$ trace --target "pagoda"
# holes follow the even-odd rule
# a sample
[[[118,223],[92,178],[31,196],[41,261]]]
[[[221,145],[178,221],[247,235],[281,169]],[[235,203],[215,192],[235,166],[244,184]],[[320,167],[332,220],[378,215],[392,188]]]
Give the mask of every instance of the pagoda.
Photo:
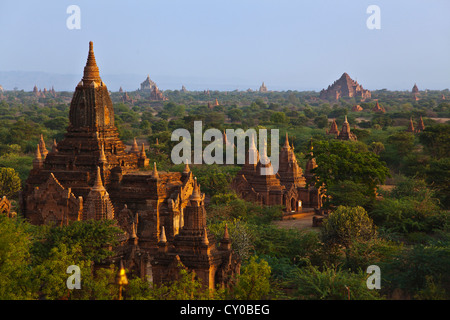
[[[413,121],[411,116],[409,123],[408,122],[408,127],[406,131],[409,132],[414,133],[415,131],[415,130],[414,126]]]
[[[417,133],[422,132],[425,130],[425,126],[423,121],[422,116],[420,116],[418,124],[416,131]]]
[[[119,238],[120,244],[114,250],[114,254],[105,264],[122,262],[131,273],[144,277],[152,275],[152,262],[159,251],[159,244],[164,237],[168,246],[172,248],[174,239],[183,229],[187,218],[185,210],[196,187],[194,176],[190,169],[183,172],[168,172],[158,171],[156,162],[151,169],[144,144],[139,148],[135,139],[132,148],[127,152],[114,123],[114,109],[105,83],[101,79],[95,58],[92,41],[90,42],[88,56],[82,79],[75,88],[69,111],[69,124],[64,139],[58,142],[54,141],[50,152],[46,149],[45,138],[41,135],[33,163],[33,167],[25,183],[20,202],[24,217],[33,224],[66,225],[74,221],[99,220],[115,220],[124,233]],[[196,270],[201,267],[194,264],[201,264],[202,271],[208,268],[212,278],[217,272],[218,279],[223,279],[225,286],[230,277],[222,278],[218,274],[239,272],[238,264],[229,269],[230,265],[220,260],[230,256],[218,255],[215,262],[210,264],[200,261],[186,263],[189,269]],[[184,245],[182,241],[172,252],[177,253]]]
[[[376,101],[376,105],[372,109],[373,112],[385,113],[385,108],[381,106],[380,106],[378,101]]]
[[[259,92],[264,93],[264,92],[268,92],[268,90],[264,82],[263,82],[259,89]]]
[[[342,76],[326,89],[320,90],[320,98],[330,100],[338,100],[345,97],[349,98],[354,97],[358,97],[362,100],[371,99],[371,92],[365,88],[356,81],[352,79],[347,73],[343,73]]]
[[[336,138],[340,140],[347,140],[356,141],[357,139],[357,138],[351,131],[349,123],[347,119],[347,116],[345,116],[345,119],[342,127],[340,132],[339,133]]]
[[[330,128],[327,132],[327,134],[338,136],[339,134],[339,130],[335,119],[334,118],[331,124]]]
[[[275,174],[266,153],[266,147],[264,143],[260,154],[255,146],[254,139],[250,140],[249,148],[245,158],[245,162],[242,168],[233,180],[231,187],[244,200],[270,206],[276,205],[280,205],[284,207],[284,215],[289,215],[309,210],[319,209],[321,206],[321,196],[319,190],[313,187],[308,186],[306,182],[306,177],[298,164],[294,151],[294,147],[289,144],[288,136],[286,132],[285,142],[279,153],[279,169]],[[262,173],[264,168],[267,174]]]

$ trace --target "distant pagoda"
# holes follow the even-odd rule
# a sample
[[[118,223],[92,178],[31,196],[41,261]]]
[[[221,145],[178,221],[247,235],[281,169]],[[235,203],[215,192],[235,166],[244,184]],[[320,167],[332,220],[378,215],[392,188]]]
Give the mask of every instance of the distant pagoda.
[[[384,113],[385,112],[385,108],[379,105],[379,103],[377,100],[376,104],[372,110],[374,112]]]
[[[268,92],[268,90],[264,82],[263,82],[259,89],[259,92],[263,93],[264,92]]]
[[[347,140],[356,141],[357,139],[357,138],[351,131],[349,123],[347,119],[347,116],[345,116],[345,119],[341,130],[337,136],[336,138],[340,140]]]
[[[147,77],[140,85],[140,90],[143,91],[152,91],[155,86],[156,88],[156,83],[150,79],[149,75],[147,75]]]
[[[326,89],[321,90],[320,95],[320,99],[333,100],[338,100],[343,97],[360,97],[362,101],[371,98],[371,92],[368,90],[363,88],[358,82],[351,79],[347,73],[343,73],[343,75],[331,85]]]
[[[338,136],[339,134],[339,130],[335,119],[333,119],[330,129],[327,132],[327,134]]]

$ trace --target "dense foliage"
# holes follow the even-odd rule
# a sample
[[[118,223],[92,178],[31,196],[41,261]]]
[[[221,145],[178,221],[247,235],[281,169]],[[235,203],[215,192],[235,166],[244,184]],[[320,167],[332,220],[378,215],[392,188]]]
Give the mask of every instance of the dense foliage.
[[[171,132],[178,128],[187,128],[192,134],[194,121],[203,121],[203,129],[280,129],[280,145],[287,131],[300,165],[304,170],[313,145],[313,156],[318,164],[315,183],[325,191],[325,204],[331,213],[320,228],[293,229],[280,227],[275,223],[281,218],[283,207],[262,207],[242,200],[230,190],[229,185],[240,165],[190,165],[207,197],[208,228],[219,240],[227,224],[234,249],[243,261],[241,276],[233,288],[207,293],[188,271],[181,269],[179,280],[159,287],[150,287],[145,279],[131,279],[124,295],[127,299],[380,299],[389,298],[450,299],[450,281],[448,276],[450,241],[449,233],[450,185],[450,102],[441,99],[442,95],[449,96],[448,90],[422,92],[417,102],[409,92],[375,91],[371,95],[386,109],[386,113],[372,113],[375,101],[362,101],[354,98],[331,101],[319,100],[317,92],[185,92],[168,90],[163,93],[169,100],[165,102],[150,101],[146,92],[128,92],[134,103],[124,102],[120,93],[112,92],[116,122],[122,140],[130,145],[134,138],[149,147],[147,155],[162,170],[183,171],[183,165],[174,165],[169,158],[176,141],[171,141]],[[19,217],[14,219],[0,218],[0,299],[117,299],[119,290],[113,281],[118,270],[113,267],[92,272],[92,262],[102,260],[110,254],[105,248],[113,245],[118,230],[112,225],[97,223],[74,223],[66,227],[53,228],[32,226],[21,220],[18,197],[21,186],[28,176],[40,134],[44,136],[48,149],[54,139],[60,142],[66,130],[71,92],[59,92],[56,97],[36,98],[31,92],[7,91],[0,103],[0,193],[12,200]],[[341,142],[326,133],[333,118],[341,126],[346,115],[358,142]],[[71,264],[79,265],[84,275],[82,290],[68,291],[65,285],[66,267]],[[369,290],[366,286],[368,265],[377,265],[381,268],[382,290]],[[422,116],[427,129],[419,133],[405,132],[411,116],[416,122]],[[363,111],[355,112],[351,109],[357,103]],[[216,98],[220,105],[213,106]]]

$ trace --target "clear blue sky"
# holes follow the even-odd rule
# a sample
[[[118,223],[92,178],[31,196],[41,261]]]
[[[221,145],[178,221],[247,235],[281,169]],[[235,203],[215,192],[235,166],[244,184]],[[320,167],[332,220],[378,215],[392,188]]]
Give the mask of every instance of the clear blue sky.
[[[109,75],[138,75],[143,82],[147,74],[164,89],[179,89],[183,83],[189,89],[257,89],[263,80],[270,90],[319,90],[327,86],[346,72],[368,89],[410,90],[415,83],[422,89],[444,89],[450,87],[450,0],[389,0],[385,1],[345,0],[292,1],[268,0],[216,0],[104,1],[63,1],[0,0],[0,28],[1,32],[0,71],[42,71],[52,73],[81,75],[87,58],[88,42],[92,40],[101,74],[107,85]],[[370,30],[366,27],[367,7],[373,3],[381,8],[381,30]],[[81,30],[69,30],[66,26],[67,6],[77,4],[81,10]],[[124,83],[125,88],[136,89],[140,83]]]

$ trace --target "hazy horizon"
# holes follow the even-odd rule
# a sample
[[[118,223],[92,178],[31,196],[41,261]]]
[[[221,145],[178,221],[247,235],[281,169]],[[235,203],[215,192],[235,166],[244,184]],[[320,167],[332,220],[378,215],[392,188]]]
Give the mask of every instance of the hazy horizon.
[[[450,87],[450,21],[447,17],[450,7],[450,1],[358,1],[354,0],[305,2],[293,1],[246,0],[242,1],[153,1],[139,2],[75,1],[17,2],[6,0],[0,4],[0,24],[5,45],[0,54],[0,83],[7,91],[16,88],[30,92],[35,84],[40,88],[54,86],[57,91],[72,91],[81,78],[88,51],[88,42],[92,40],[101,76],[111,91],[116,91],[121,87],[127,91],[137,90],[147,75],[163,90],[179,90],[183,84],[189,90],[216,90],[223,91],[257,89],[264,81],[269,90],[321,91],[346,72],[368,90],[386,89],[396,91],[410,90],[416,82],[420,90],[442,90]],[[380,6],[381,30],[371,30],[365,25],[370,15],[365,11],[372,3]],[[66,11],[71,4],[79,5],[81,21],[79,30],[68,30],[66,22],[70,15]]]

